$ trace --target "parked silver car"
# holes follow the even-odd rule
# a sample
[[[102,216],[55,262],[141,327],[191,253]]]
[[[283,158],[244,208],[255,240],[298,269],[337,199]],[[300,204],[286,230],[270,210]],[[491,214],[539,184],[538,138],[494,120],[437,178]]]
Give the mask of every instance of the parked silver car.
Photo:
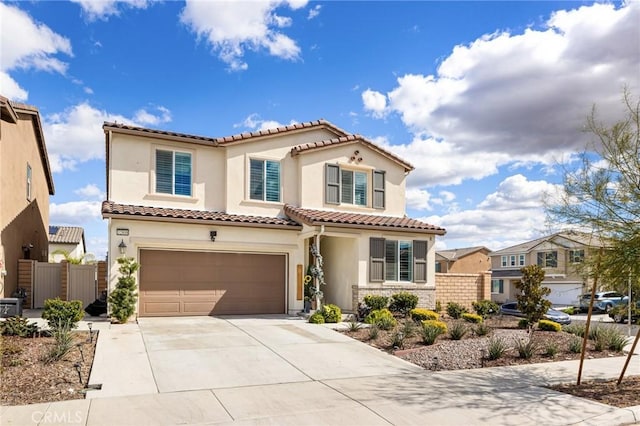
[[[571,323],[571,319],[569,315],[561,311],[553,309],[549,309],[545,315],[544,314],[545,319],[550,320],[556,322],[560,324],[567,325]],[[524,315],[517,307],[517,302],[509,302],[501,305],[500,309],[500,313],[504,315],[511,315],[520,317],[524,317]]]
[[[593,306],[595,311],[608,312],[615,305],[622,302],[625,296],[623,294],[613,291],[601,291],[595,293]],[[581,312],[586,312],[588,309],[591,297],[591,293],[586,293],[581,296],[579,300],[579,308]]]

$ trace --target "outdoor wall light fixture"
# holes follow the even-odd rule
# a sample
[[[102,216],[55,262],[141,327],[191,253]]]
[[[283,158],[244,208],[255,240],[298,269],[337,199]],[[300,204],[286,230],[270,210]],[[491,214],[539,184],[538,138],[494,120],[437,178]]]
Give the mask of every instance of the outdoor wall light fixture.
[[[217,231],[210,231],[210,238],[212,242],[214,242],[217,236]]]
[[[124,255],[126,252],[127,246],[124,242],[122,239],[118,246],[120,254]]]

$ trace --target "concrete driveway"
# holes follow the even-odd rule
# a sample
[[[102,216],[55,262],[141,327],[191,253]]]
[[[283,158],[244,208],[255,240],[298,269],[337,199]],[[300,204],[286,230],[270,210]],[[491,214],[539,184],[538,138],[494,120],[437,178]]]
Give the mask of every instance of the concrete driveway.
[[[215,389],[285,383],[306,382],[331,379],[400,374],[422,371],[419,367],[358,342],[327,328],[311,324],[294,317],[267,316],[259,318],[234,317],[143,318],[138,321],[153,374],[159,393],[189,390]]]

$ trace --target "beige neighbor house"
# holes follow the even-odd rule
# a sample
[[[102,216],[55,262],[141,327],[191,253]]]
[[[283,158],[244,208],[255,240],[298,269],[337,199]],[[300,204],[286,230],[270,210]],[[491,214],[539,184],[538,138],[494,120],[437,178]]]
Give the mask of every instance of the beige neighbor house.
[[[537,265],[543,268],[545,272],[545,279],[542,284],[552,290],[548,298],[553,304],[560,305],[577,306],[579,295],[588,290],[591,283],[587,273],[581,273],[578,269],[585,259],[595,249],[601,246],[598,239],[590,235],[575,231],[566,231],[557,233],[497,251],[491,252],[492,270],[492,300],[500,303],[514,300],[519,291],[512,284],[521,278],[520,268],[530,265]]]
[[[436,251],[436,266],[435,264],[436,273],[446,273],[475,274],[487,271],[491,269],[491,260],[489,256],[491,250],[483,246],[475,246],[477,247],[460,248],[448,250]]]
[[[0,95],[1,120],[0,125],[0,297],[12,297],[18,288],[18,259],[31,259],[47,262],[48,254],[49,197],[54,194],[54,185],[47,154],[39,112],[35,107],[11,101]]]
[[[49,226],[49,260],[54,263],[58,263],[65,259],[65,252],[68,258],[78,259],[84,261],[86,253],[86,249],[84,231],[83,227],[63,226]]]
[[[139,288],[138,316],[159,316],[230,314],[295,313],[303,309],[303,281],[309,266],[320,261],[312,252],[322,255],[325,285],[321,286],[325,303],[335,303],[346,311],[353,311],[366,294],[409,290],[419,295],[421,306],[435,306],[435,237],[445,233],[444,229],[405,216],[405,186],[407,174],[414,169],[410,164],[360,136],[350,134],[326,121],[321,120],[218,139],[109,123],[104,124],[107,154],[107,198],[102,207],[103,217],[109,220],[110,289],[116,285],[118,274],[117,256],[127,255],[141,264],[137,277]]]

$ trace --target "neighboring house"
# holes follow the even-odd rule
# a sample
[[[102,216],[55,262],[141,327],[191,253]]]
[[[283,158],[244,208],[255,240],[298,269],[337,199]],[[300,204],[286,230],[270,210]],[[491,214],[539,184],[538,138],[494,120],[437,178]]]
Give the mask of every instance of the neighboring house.
[[[475,247],[461,248],[449,250],[436,251],[436,264],[435,268],[437,273],[446,273],[475,274],[491,270],[491,260],[489,256],[491,250],[483,246],[477,246]]]
[[[498,302],[513,301],[518,293],[513,284],[521,278],[520,268],[530,265],[538,265],[544,269],[545,275],[543,285],[551,289],[551,294],[547,297],[553,304],[564,305],[576,305],[580,294],[586,291],[590,283],[587,273],[579,271],[579,267],[594,248],[601,247],[599,240],[591,235],[575,231],[566,231],[557,233],[497,251],[491,252],[492,266],[492,300]]]
[[[46,149],[39,112],[35,107],[14,102],[0,95],[1,120],[0,125],[0,297],[12,297],[18,288],[18,259],[32,259],[47,262],[48,256],[49,196],[54,194],[54,186]]]
[[[303,282],[308,266],[317,261],[312,252],[314,247],[319,249],[324,261],[323,272],[327,285],[321,287],[326,303],[336,303],[346,311],[353,311],[366,294],[410,290],[420,294],[422,305],[434,307],[435,301],[435,237],[445,233],[444,229],[405,216],[405,187],[407,174],[414,169],[409,163],[360,136],[350,134],[326,121],[322,120],[232,136],[213,138],[109,123],[105,123],[107,159],[107,198],[102,207],[103,218],[109,219],[110,289],[116,285],[118,274],[117,256],[130,256],[140,263],[138,316],[285,313],[295,313],[303,309]]]
[[[84,261],[86,250],[83,227],[61,226],[49,226],[49,260],[54,263],[58,263],[65,259],[66,252],[66,258],[81,259]]]

